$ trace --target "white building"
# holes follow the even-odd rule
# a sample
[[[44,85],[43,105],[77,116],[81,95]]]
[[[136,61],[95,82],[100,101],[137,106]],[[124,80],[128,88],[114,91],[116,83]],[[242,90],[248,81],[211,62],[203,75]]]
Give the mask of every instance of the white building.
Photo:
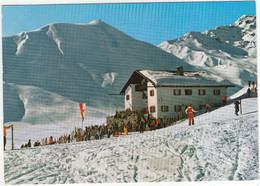
[[[120,93],[125,95],[125,109],[136,110],[146,110],[155,118],[171,117],[172,118],[180,114],[184,114],[184,111],[189,103],[192,104],[194,109],[202,109],[206,104],[210,104],[212,106],[218,106],[222,105],[222,97],[226,95],[228,87],[233,87],[233,85],[228,81],[222,78],[204,71],[194,72],[196,71],[183,72],[182,67],[179,67],[178,71],[169,71],[135,70],[123,88]]]

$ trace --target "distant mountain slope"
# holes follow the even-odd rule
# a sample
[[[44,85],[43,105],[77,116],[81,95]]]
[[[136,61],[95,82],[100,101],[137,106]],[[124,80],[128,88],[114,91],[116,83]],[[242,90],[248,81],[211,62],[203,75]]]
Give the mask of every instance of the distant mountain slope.
[[[135,69],[143,69],[176,70],[176,67],[182,65],[185,70],[192,70],[195,68],[182,60],[157,48],[156,46],[136,40],[113,27],[101,21],[94,21],[88,24],[67,24],[63,23],[51,24],[34,31],[19,33],[21,34],[3,38],[3,76],[4,82],[20,85],[28,85],[40,88],[49,92],[55,93],[75,102],[86,102],[88,106],[110,109],[119,105],[123,106],[123,98],[108,96],[109,93],[119,93],[122,87]],[[12,114],[13,110],[19,110],[24,108],[18,108],[14,105],[9,104],[10,99],[5,98],[12,94],[16,93],[4,86],[5,108],[7,104],[9,109],[5,109],[5,121],[12,121]]]
[[[49,92],[40,88],[32,86],[18,85],[10,83],[4,83],[4,87],[10,92],[14,92],[17,94],[11,95],[6,95],[5,99],[8,103],[5,107],[8,112],[11,108],[15,106],[16,110],[10,115],[5,115],[7,116],[6,120],[19,121],[24,122],[22,123],[39,124],[50,123],[54,124],[66,121],[69,121],[81,123],[81,117],[80,113],[79,104],[66,98],[54,93]],[[86,117],[90,118],[92,116],[104,118],[109,114],[104,111],[93,108],[88,106],[86,109]],[[16,95],[18,98],[14,99]],[[10,89],[13,91],[8,90]]]
[[[248,79],[256,80],[257,74],[256,47],[256,16],[250,16],[244,15],[233,24],[228,26],[220,26],[212,30],[209,30],[202,33],[198,32],[190,32],[186,34],[181,38],[163,42],[158,47],[184,60],[188,63],[195,66],[200,67],[224,78],[241,87],[248,83]]]

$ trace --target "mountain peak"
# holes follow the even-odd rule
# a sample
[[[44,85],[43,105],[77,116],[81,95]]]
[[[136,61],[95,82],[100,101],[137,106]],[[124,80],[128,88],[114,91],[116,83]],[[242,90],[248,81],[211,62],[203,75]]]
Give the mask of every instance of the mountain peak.
[[[247,28],[255,28],[256,26],[256,16],[248,15],[244,15],[240,17],[233,25],[235,26]]]

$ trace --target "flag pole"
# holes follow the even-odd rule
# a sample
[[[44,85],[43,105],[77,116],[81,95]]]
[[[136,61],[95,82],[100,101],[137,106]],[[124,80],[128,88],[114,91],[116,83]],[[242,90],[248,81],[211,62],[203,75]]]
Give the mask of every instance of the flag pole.
[[[85,115],[86,103],[81,103],[79,104],[82,118],[82,130],[85,130],[83,128],[83,124]]]

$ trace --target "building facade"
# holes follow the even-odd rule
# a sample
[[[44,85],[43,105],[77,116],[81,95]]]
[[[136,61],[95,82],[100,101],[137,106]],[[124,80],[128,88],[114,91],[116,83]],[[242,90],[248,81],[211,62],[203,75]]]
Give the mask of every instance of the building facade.
[[[132,75],[121,91],[121,94],[125,94],[125,109],[140,111],[146,111],[155,118],[171,117],[176,117],[185,114],[184,112],[190,102],[192,104],[194,109],[198,110],[203,108],[206,104],[210,104],[212,106],[222,106],[222,97],[227,96],[227,88],[233,86],[231,83],[219,77],[203,72],[184,72],[178,73],[178,71],[140,71],[136,70]]]

